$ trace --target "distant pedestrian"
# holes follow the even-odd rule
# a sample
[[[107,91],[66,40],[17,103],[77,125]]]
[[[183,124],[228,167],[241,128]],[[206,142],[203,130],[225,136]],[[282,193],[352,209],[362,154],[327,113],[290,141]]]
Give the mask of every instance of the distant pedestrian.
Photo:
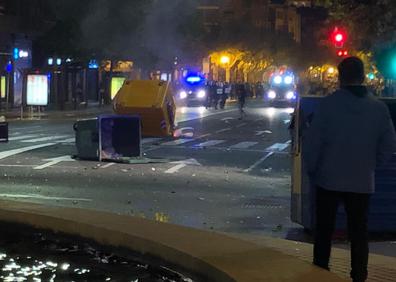
[[[242,83],[238,83],[237,86],[237,96],[239,109],[240,113],[240,118],[238,119],[242,119],[245,115],[244,106],[245,108],[246,98],[247,94],[246,85]]]
[[[318,109],[314,114],[311,124],[304,137],[303,150],[306,165],[311,181],[316,187],[316,218],[314,252],[314,264],[325,269],[329,269],[332,236],[335,226],[336,215],[339,202],[343,202],[348,220],[348,233],[351,244],[351,276],[354,282],[366,281],[368,274],[367,268],[369,251],[368,244],[368,214],[370,196],[375,192],[374,179],[376,166],[387,161],[396,150],[396,134],[387,106],[373,97],[363,84],[365,78],[363,61],[355,57],[349,57],[338,65],[340,88],[332,94],[323,99]]]
[[[225,105],[227,100],[230,96],[231,95],[232,87],[230,83],[225,83],[224,85],[224,89],[220,104],[220,108],[223,109],[225,108]]]
[[[216,87],[216,94],[214,98],[214,106],[217,111],[219,104],[219,103],[222,99],[224,92],[224,86],[222,82],[217,82]]]

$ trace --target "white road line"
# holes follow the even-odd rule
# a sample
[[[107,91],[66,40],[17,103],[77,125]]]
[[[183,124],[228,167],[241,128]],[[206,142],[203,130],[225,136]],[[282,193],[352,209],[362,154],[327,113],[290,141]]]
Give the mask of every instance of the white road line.
[[[75,143],[75,137],[71,138],[65,139],[64,140],[56,141],[58,143]]]
[[[31,126],[27,127],[14,127],[11,129],[21,131],[22,129],[22,131],[26,130],[40,128],[41,130],[42,126]]]
[[[31,195],[13,194],[0,194],[0,198],[4,198],[23,199],[29,199],[48,200],[55,200],[74,201],[87,202],[91,202],[93,201],[92,199],[78,198],[73,198],[57,197],[53,197],[38,195]]]
[[[233,129],[231,128],[227,128],[223,129],[216,131],[216,133],[220,133],[230,131]]]
[[[33,165],[14,165],[4,164],[0,164],[0,167],[33,167]]]
[[[101,169],[105,169],[110,167],[116,164],[114,163],[109,163],[105,165],[100,167]]]
[[[247,169],[244,170],[244,172],[249,172],[255,169],[256,168],[266,160],[274,154],[274,152],[269,152],[255,163]]]
[[[181,169],[187,166],[187,164],[181,163],[182,164],[177,164],[177,165],[165,171],[166,174],[173,174],[177,172]]]
[[[26,152],[41,148],[52,146],[56,144],[57,143],[45,143],[47,144],[43,144],[31,146],[15,149],[7,151],[0,152],[0,160],[15,155]]]
[[[200,139],[211,136],[213,134],[210,133],[206,133],[208,134],[201,135],[196,138],[196,139]]]
[[[227,110],[211,113],[206,114],[206,113],[202,115],[189,117],[180,119],[177,118],[176,121],[176,123],[181,123],[183,122],[196,120],[201,119],[212,116],[219,115],[232,112],[237,111],[237,109],[229,109],[231,110]]]
[[[238,125],[237,124],[236,128],[239,128],[244,126],[248,124],[246,123],[242,123]]]
[[[231,149],[247,149],[256,145],[257,144],[259,143],[257,142],[250,142],[246,141],[248,142],[241,142],[237,144],[230,146]]]
[[[50,136],[39,138],[27,140],[21,141],[24,143],[34,143],[38,142],[51,141],[55,140],[70,137],[66,135],[61,135],[63,136]]]
[[[162,138],[144,138],[143,140],[142,138],[141,144],[143,145],[156,142],[160,141]]]
[[[23,134],[20,132],[9,132],[9,136],[17,136]]]
[[[289,144],[289,145],[293,142],[291,140],[287,140],[289,141],[285,142],[285,144]]]
[[[256,136],[260,136],[264,134],[272,134],[272,132],[268,130],[263,130],[265,131],[256,131]]]
[[[163,143],[160,145],[170,146],[174,146],[183,144],[194,141],[196,139],[186,139],[180,138],[182,139],[179,139]]]
[[[209,147],[218,145],[227,141],[224,140],[211,140],[195,145],[193,146],[195,147]]]
[[[14,137],[9,138],[9,141],[15,141],[28,139],[35,138],[41,135],[36,134],[34,135],[26,135]]]
[[[224,121],[235,120],[235,118],[231,117],[227,117],[220,120]]]
[[[67,155],[65,156],[64,156],[48,159],[43,160],[48,162],[44,164],[36,167],[33,169],[38,170],[42,170],[44,169],[52,166],[62,162],[73,162],[76,160],[70,157],[72,156]]]
[[[287,143],[276,143],[271,146],[265,149],[266,152],[279,152],[283,151],[291,145]]]

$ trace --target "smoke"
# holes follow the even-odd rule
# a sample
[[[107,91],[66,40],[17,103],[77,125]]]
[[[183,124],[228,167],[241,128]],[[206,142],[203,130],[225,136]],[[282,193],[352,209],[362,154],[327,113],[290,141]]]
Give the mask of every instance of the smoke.
[[[188,33],[189,25],[193,25],[190,20],[194,17],[195,10],[197,6],[196,1],[176,0],[159,0],[154,3],[150,13],[147,16],[144,23],[142,31],[142,41],[146,50],[157,56],[159,61],[159,67],[164,67],[171,64],[175,57],[181,59],[189,57],[189,50],[185,50],[192,35],[182,31],[187,30]]]
[[[177,56],[179,60],[190,57],[194,50],[189,50],[190,39],[196,29],[196,8],[198,4],[198,0],[116,0],[92,0],[87,2],[88,7],[86,16],[81,22],[81,27],[84,47],[94,50],[100,50],[102,54],[97,55],[109,56],[115,59],[127,58],[135,61],[145,68],[170,68]]]

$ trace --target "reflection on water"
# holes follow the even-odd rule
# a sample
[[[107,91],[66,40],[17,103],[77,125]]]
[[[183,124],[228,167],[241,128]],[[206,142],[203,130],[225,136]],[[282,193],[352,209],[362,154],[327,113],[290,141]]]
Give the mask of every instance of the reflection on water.
[[[167,268],[149,264],[139,257],[130,257],[126,258],[118,256],[112,253],[105,252],[86,243],[78,242],[74,239],[62,237],[61,239],[57,238],[53,238],[54,234],[48,237],[40,233],[20,232],[17,233],[12,231],[5,235],[0,233],[0,281],[10,282],[29,281],[39,282],[43,281],[73,281],[77,282],[88,281],[96,282],[103,281],[161,282],[192,282],[193,280],[182,275]],[[156,213],[154,218],[158,221],[163,222],[169,221],[169,217],[162,213]]]
[[[163,213],[157,213],[159,212],[155,213],[155,220],[159,222],[168,223],[170,219],[171,218],[167,215]]]

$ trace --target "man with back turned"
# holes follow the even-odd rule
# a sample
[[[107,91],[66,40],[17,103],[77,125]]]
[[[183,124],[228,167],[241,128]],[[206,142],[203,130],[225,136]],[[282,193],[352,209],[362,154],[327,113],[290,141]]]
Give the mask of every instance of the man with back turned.
[[[351,243],[351,277],[354,282],[366,281],[368,273],[367,269],[369,249],[368,242],[368,218],[370,197],[375,191],[375,168],[389,159],[396,150],[396,135],[389,111],[386,105],[372,96],[363,84],[365,78],[363,61],[355,57],[348,57],[338,65],[340,88],[331,95],[324,98],[314,115],[311,125],[304,136],[303,148],[305,163],[311,182],[316,188],[316,216],[314,254],[314,264],[322,268],[329,269],[329,261],[331,250],[331,240],[335,225],[337,209],[339,202],[343,202],[347,216],[348,224],[348,236]]]

